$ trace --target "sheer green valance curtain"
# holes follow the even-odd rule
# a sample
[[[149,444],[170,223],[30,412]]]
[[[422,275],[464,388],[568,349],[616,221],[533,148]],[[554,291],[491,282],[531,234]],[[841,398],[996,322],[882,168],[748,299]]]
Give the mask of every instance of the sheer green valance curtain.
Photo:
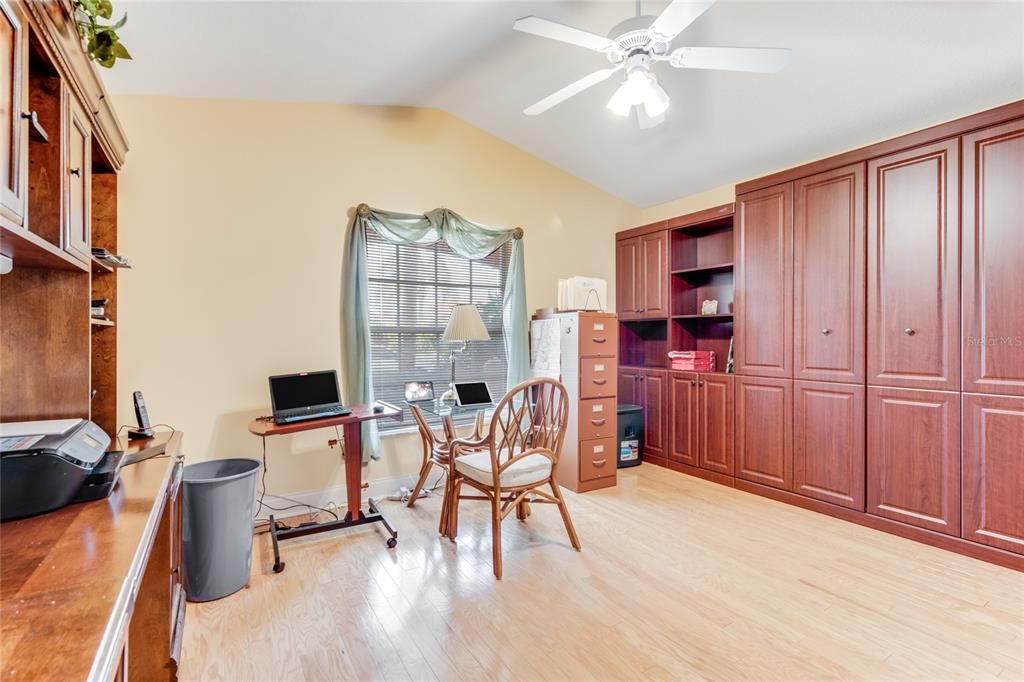
[[[442,239],[458,255],[475,260],[483,258],[508,241],[512,241],[511,257],[505,286],[502,310],[503,334],[510,387],[529,377],[528,331],[522,228],[498,229],[470,221],[452,211],[442,208],[418,215],[379,210],[361,203],[357,208],[349,237],[343,281],[341,322],[345,340],[344,365],[347,403],[368,404],[374,401],[372,377],[369,313],[366,231],[372,230],[385,239],[396,244],[430,245]],[[379,458],[379,440],[375,423],[367,422],[364,426],[364,465],[368,457]]]

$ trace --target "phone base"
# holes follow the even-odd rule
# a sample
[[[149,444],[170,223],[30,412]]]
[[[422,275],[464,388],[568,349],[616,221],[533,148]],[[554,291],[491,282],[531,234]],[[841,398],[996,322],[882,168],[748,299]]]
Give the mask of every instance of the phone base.
[[[150,428],[146,429],[128,429],[128,436],[129,440],[139,440],[152,438],[155,433],[154,429]]]

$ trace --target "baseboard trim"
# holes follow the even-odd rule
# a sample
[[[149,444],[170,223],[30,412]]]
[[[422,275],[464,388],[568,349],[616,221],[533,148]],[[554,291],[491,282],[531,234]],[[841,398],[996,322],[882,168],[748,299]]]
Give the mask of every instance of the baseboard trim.
[[[677,472],[682,473],[706,480],[729,487],[734,487],[734,477],[729,475],[696,467],[659,457],[653,457],[645,455],[643,458],[643,463],[648,463]]]
[[[294,492],[284,495],[275,495],[267,493],[263,499],[266,504],[275,507],[281,508],[296,504],[309,505],[314,507],[327,508],[332,504],[339,509],[345,510],[347,506],[346,501],[346,487],[342,485],[319,489]],[[363,491],[364,504],[367,497],[375,499],[381,499],[405,486],[411,489],[415,485],[416,477],[412,474],[379,478],[368,482],[368,488]],[[303,510],[297,509],[291,509],[281,514],[293,515]],[[265,508],[260,515],[264,516],[269,512]],[[428,484],[434,479],[428,478]]]

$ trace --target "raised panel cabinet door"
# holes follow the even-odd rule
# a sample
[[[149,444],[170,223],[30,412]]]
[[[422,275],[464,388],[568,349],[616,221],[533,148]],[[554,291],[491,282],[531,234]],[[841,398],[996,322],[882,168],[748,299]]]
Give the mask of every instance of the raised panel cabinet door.
[[[959,139],[950,139],[870,161],[868,165],[868,313],[867,384],[956,391],[960,386],[959,271]]]
[[[620,319],[636,319],[639,314],[639,307],[637,283],[640,275],[639,260],[639,241],[636,237],[616,242],[616,292],[617,312]]]
[[[90,221],[91,199],[91,129],[84,111],[73,95],[68,97],[68,144],[66,166],[68,186],[67,201],[68,202],[65,250],[88,262],[91,255]]]
[[[719,374],[701,374],[698,381],[700,396],[700,436],[699,467],[729,475],[734,473],[733,431],[734,425],[734,376]]]
[[[668,232],[663,231],[646,235],[640,237],[640,254],[639,261],[642,265],[642,273],[639,298],[641,318],[662,318],[668,316]]]
[[[694,373],[671,372],[668,377],[670,394],[669,415],[670,433],[668,459],[693,466],[698,466],[699,456],[699,416],[698,375]]]
[[[963,394],[963,538],[1019,553],[1024,553],[1024,398],[999,396]]]
[[[962,223],[962,302],[964,326],[963,353],[963,391],[1024,396],[1024,306],[1021,301],[1022,277],[1024,268],[1024,123],[1023,119],[963,136]]]
[[[794,195],[794,335],[794,376],[800,379],[856,383],[865,381],[865,314],[865,164],[860,163],[795,181]]]
[[[735,380],[736,392],[735,400],[736,420],[735,455],[735,477],[777,488],[788,490],[792,489],[792,380],[771,378],[738,376]]]
[[[640,380],[642,376],[642,370],[636,368],[620,367],[618,371],[617,397],[619,404],[636,405],[643,405],[643,397],[641,391]]]
[[[27,36],[19,10],[8,0],[0,0],[0,73],[3,77],[0,93],[0,215],[18,225],[24,224],[27,179],[28,123],[22,116],[27,102]]]
[[[817,382],[795,381],[794,387],[793,430],[793,491],[802,495],[861,511],[865,510],[865,386],[859,385]]]
[[[792,376],[793,286],[793,182],[748,193],[737,198],[738,225],[734,239],[735,261],[735,372],[741,375],[787,378]]]
[[[952,535],[960,535],[960,393],[876,387],[869,387],[867,403],[868,420],[867,441],[867,513]]]
[[[667,371],[645,370],[642,375],[640,383],[643,397],[644,417],[644,448],[646,453],[662,458],[666,457],[668,434],[667,420],[669,404],[668,387],[668,375]]]

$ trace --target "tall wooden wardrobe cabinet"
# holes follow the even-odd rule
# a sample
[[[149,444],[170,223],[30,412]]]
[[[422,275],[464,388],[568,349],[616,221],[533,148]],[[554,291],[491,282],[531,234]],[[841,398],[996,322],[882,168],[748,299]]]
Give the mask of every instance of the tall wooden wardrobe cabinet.
[[[737,189],[736,276],[735,485],[996,562],[1024,566],[1024,441],[1024,314],[1020,281],[1024,260],[1024,101],[741,184]]]

